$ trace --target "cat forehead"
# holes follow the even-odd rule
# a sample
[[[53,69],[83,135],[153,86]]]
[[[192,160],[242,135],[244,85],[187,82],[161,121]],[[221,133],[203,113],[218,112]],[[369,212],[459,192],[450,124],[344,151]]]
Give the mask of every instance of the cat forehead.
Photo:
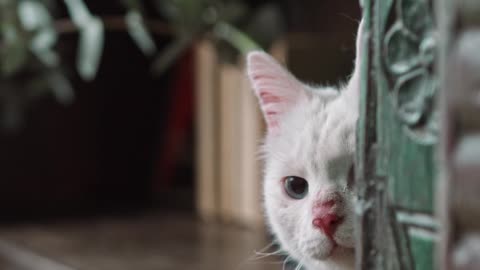
[[[327,102],[322,102],[322,97],[318,96],[314,96],[303,106],[307,107],[304,111],[304,120],[299,136],[298,144],[301,146],[316,149],[321,149],[328,152],[342,151],[344,146],[348,146],[349,140],[352,134],[355,130],[355,125],[356,113],[348,104],[340,94],[333,99]]]
[[[294,141],[292,157],[300,161],[306,169],[315,171],[338,166],[341,166],[350,160],[354,150],[355,134],[355,126],[354,115],[343,102],[339,96],[338,99],[334,100],[329,103],[322,105],[312,100],[305,110],[305,120],[296,136],[298,136]]]
[[[321,101],[320,97],[311,96],[307,102],[303,104],[298,104],[297,108],[284,120],[281,135],[272,139],[268,148],[273,155],[281,158],[282,162],[288,162],[288,166],[296,168],[298,170],[307,170],[318,171],[332,166],[332,164],[343,163],[345,159],[350,159],[354,149],[354,134],[355,128],[354,113],[350,112],[339,96],[327,103]]]
[[[312,164],[316,164],[315,166],[323,165],[327,166],[333,162],[340,161],[353,153],[354,146],[352,145],[354,142],[355,122],[351,120],[348,110],[339,109],[334,102],[338,101],[333,101],[330,107],[328,104],[324,109],[316,110],[306,122],[298,140],[296,144],[296,155],[298,158],[310,160]]]

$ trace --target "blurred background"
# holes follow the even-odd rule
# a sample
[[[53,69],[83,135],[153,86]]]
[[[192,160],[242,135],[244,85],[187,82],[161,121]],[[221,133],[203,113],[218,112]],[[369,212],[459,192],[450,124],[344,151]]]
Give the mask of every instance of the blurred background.
[[[261,202],[261,166],[256,153],[264,128],[256,103],[244,74],[244,54],[253,49],[264,49],[285,64],[301,80],[316,84],[336,83],[346,78],[353,68],[355,34],[360,16],[360,7],[356,1],[310,0],[259,1],[255,0],[131,0],[104,1],[75,0],[2,0],[0,6],[0,205],[0,269],[191,269],[282,269],[283,257],[271,257],[261,260],[254,254],[273,241],[265,230]]]

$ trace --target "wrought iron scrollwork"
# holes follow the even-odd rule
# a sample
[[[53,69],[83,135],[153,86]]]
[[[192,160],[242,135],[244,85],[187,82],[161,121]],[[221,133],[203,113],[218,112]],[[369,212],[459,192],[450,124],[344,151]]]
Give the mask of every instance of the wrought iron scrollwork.
[[[435,142],[437,137],[437,114],[434,108],[434,97],[438,87],[436,78],[433,72],[433,68],[437,44],[434,29],[434,22],[429,3],[425,0],[397,0],[391,11],[396,18],[386,27],[385,38],[383,42],[383,52],[384,65],[389,77],[392,100],[399,118],[404,125],[404,129],[408,136],[420,143],[430,144]]]

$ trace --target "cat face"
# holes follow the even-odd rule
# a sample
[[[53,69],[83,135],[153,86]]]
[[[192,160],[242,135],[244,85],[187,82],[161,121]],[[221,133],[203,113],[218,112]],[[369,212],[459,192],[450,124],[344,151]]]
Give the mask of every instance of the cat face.
[[[253,52],[248,55],[247,64],[248,74],[253,88],[258,98],[268,129],[263,148],[265,162],[264,193],[266,212],[270,226],[280,242],[281,246],[294,258],[313,269],[340,269],[353,267],[353,249],[354,245],[353,228],[353,196],[351,184],[353,180],[353,160],[355,149],[355,129],[358,112],[359,70],[359,56],[361,35],[360,30],[357,39],[357,55],[356,68],[348,84],[339,91],[333,88],[313,88],[298,81],[271,57],[263,52]]]

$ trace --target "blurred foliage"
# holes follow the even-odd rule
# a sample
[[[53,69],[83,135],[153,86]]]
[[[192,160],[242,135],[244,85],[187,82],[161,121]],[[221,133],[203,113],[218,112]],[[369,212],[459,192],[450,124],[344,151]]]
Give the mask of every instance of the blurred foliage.
[[[81,78],[87,81],[93,80],[97,73],[103,52],[105,33],[109,28],[102,19],[102,14],[92,14],[84,0],[0,0],[0,121],[4,128],[17,128],[21,122],[22,116],[32,102],[39,97],[50,94],[61,104],[68,105],[74,100],[74,92],[63,65],[58,50],[62,29],[55,23],[59,20],[68,19],[79,34],[76,69]],[[246,1],[238,0],[117,0],[125,9],[124,19],[125,29],[139,48],[146,56],[154,57],[152,68],[153,74],[160,75],[188,48],[199,38],[210,38],[217,44],[220,54],[234,60],[236,54],[260,47],[266,47],[284,31],[282,13],[274,1],[252,10]],[[166,21],[172,40],[164,49],[158,51],[148,22],[154,18],[146,17],[145,6],[147,1],[156,8],[157,15]],[[69,18],[58,18],[56,10],[66,8]]]
[[[234,60],[237,53],[244,53],[250,50],[268,47],[274,39],[279,37],[285,30],[284,19],[281,10],[276,1],[272,1],[255,9],[249,8],[247,1],[239,0],[160,0],[156,2],[157,8],[175,30],[176,39],[164,52],[159,54],[153,66],[155,71],[161,72],[194,40],[199,37],[207,36],[215,40],[221,55],[227,59]]]

